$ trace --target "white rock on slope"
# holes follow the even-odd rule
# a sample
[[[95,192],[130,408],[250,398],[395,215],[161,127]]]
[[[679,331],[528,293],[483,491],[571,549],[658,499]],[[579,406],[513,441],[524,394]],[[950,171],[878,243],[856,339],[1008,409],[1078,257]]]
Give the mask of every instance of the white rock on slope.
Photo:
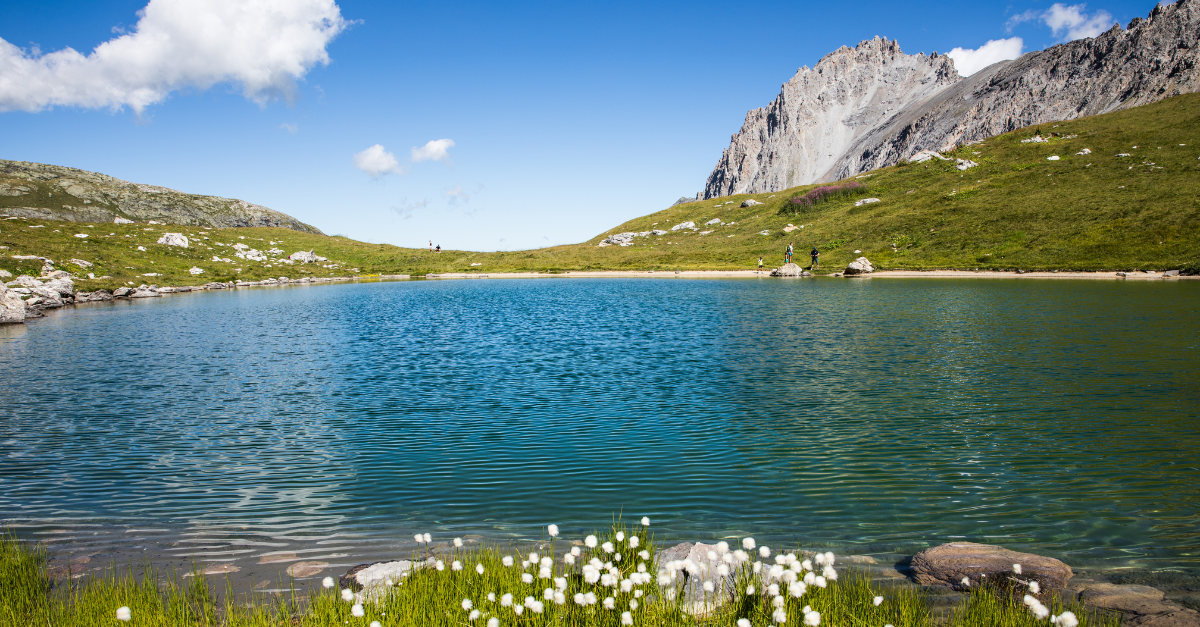
[[[172,246],[176,246],[185,248],[189,248],[189,241],[187,237],[180,233],[164,233],[157,241],[158,244]]]

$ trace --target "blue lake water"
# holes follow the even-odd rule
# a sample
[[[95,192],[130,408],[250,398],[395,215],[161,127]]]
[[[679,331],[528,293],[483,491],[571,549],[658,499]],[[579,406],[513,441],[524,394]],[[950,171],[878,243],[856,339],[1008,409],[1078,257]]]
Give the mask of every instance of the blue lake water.
[[[651,517],[659,540],[752,536],[774,544],[835,547],[858,553],[902,553],[961,538],[1054,555],[1084,567],[1200,568],[1200,284],[1172,282],[887,279],[843,280],[541,279],[537,280],[421,281],[240,290],[80,307],[0,334],[0,522],[27,536],[118,554],[120,550],[152,550],[248,565],[270,552],[351,564],[368,556],[409,551],[413,532],[520,540],[538,537],[551,521],[572,537],[602,527],[619,514]]]

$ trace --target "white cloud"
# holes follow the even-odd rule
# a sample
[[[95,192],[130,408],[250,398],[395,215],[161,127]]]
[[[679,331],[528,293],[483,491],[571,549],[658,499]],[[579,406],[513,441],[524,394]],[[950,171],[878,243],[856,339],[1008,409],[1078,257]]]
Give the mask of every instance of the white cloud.
[[[428,199],[424,199],[411,203],[407,202],[407,198],[403,198],[401,203],[392,207],[392,210],[404,219],[411,219],[415,211],[426,207],[429,203]]]
[[[1042,20],[1052,29],[1053,35],[1058,36],[1066,30],[1068,40],[1099,36],[1113,24],[1113,18],[1111,14],[1103,10],[1099,10],[1089,16],[1084,11],[1087,5],[1081,4],[1068,6],[1060,3],[1056,3],[1042,15]]]
[[[989,41],[978,49],[965,49],[957,46],[946,54],[954,61],[958,73],[963,76],[969,76],[999,61],[1015,59],[1022,54],[1023,46],[1023,40],[1019,37]]]
[[[290,99],[297,81],[316,65],[329,63],[326,45],[351,24],[341,14],[335,0],[152,0],[138,13],[139,21],[129,32],[100,44],[87,56],[69,47],[43,55],[35,46],[27,52],[0,38],[0,110],[36,111],[55,106],[119,109],[127,105],[137,112],[168,97],[171,92],[184,87],[206,88],[225,82],[239,84],[246,97],[261,104],[281,95]]]
[[[456,205],[460,201],[465,204],[470,202],[470,197],[463,189],[462,185],[457,185],[446,189],[445,194],[449,204]]]
[[[1098,36],[1113,25],[1113,17],[1108,11],[1098,10],[1090,15],[1085,12],[1086,4],[1068,5],[1056,2],[1046,11],[1027,10],[1023,13],[1014,15],[1007,20],[1006,27],[1010,33],[1014,26],[1027,21],[1039,20],[1052,29],[1053,35],[1069,40]]]
[[[352,156],[355,167],[376,178],[389,173],[403,174],[403,170],[394,155],[386,150],[382,145],[376,144]]]
[[[290,123],[282,123],[279,128],[287,131],[291,134],[295,134],[298,130],[298,124]]]
[[[449,161],[448,149],[454,146],[455,142],[451,139],[430,140],[425,146],[419,148],[415,147],[411,149],[411,158],[413,162],[430,161]]]

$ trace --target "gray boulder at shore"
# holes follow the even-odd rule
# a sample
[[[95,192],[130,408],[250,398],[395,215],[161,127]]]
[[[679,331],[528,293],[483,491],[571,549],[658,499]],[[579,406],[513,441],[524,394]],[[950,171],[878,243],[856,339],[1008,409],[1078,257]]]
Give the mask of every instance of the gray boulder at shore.
[[[19,293],[9,289],[0,283],[0,324],[5,324],[24,323],[26,316],[26,304],[21,298]]]
[[[843,276],[859,276],[872,273],[874,271],[874,267],[868,259],[864,257],[859,257],[859,258],[851,262],[843,272]]]
[[[921,551],[912,558],[911,569],[912,576],[919,584],[950,586],[959,590],[967,588],[962,582],[965,577],[971,586],[977,586],[986,580],[996,583],[1010,581],[1015,583],[1037,581],[1043,592],[1054,593],[1062,590],[1073,575],[1071,568],[1057,559],[1026,553],[1022,553],[996,546],[967,542],[955,542],[941,545]],[[1014,564],[1020,564],[1021,574],[1014,573]]]
[[[1090,606],[1120,612],[1126,616],[1125,624],[1143,627],[1200,627],[1200,613],[1173,604],[1164,599],[1164,593],[1156,588],[1139,585],[1120,585],[1098,582],[1089,582],[1077,587],[1072,583],[1073,592],[1077,588],[1076,596],[1078,600]]]
[[[795,277],[812,276],[809,272],[805,271],[802,267],[794,263],[788,263],[771,271],[770,277]]]

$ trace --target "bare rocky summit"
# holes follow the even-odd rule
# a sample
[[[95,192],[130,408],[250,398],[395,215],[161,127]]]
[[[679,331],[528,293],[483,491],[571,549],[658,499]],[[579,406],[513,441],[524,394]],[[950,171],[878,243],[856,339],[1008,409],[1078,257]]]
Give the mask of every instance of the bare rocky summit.
[[[923,151],[941,151],[1027,126],[1099,114],[1151,103],[1170,96],[1200,91],[1200,0],[1179,0],[1173,5],[1157,5],[1146,19],[1136,18],[1124,30],[1118,25],[1097,37],[1074,41],[994,64],[965,79],[957,74],[951,59],[943,55],[903,54],[897,42],[877,37],[853,48],[843,47],[822,58],[814,68],[801,68],[769,106],[748,112],[742,129],[734,136],[707,181],[702,198],[775,191],[798,185],[836,180],[908,159]]]
[[[102,174],[72,168],[27,162],[0,160],[0,214],[27,218],[84,222],[110,222],[123,223],[156,221],[161,223],[223,228],[250,227],[280,227],[321,235],[319,230],[286,214],[238,199],[190,194],[163,187],[133,183]]]

